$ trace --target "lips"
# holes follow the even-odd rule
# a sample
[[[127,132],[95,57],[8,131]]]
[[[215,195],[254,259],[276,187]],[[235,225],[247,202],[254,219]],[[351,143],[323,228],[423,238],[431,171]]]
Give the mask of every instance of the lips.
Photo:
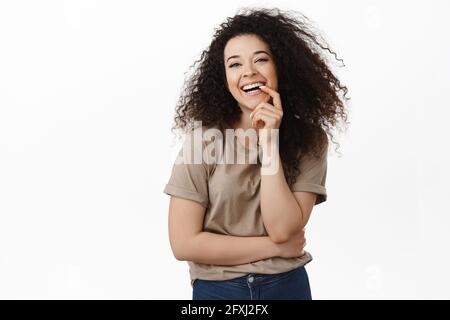
[[[262,93],[263,93],[262,90],[259,89],[259,86],[264,85],[267,83],[264,81],[252,81],[241,86],[240,88],[244,96],[256,96]]]
[[[259,81],[254,81],[243,84],[240,88],[242,91],[246,91],[244,89],[245,87],[247,91],[248,88],[251,88],[252,85],[258,84],[265,85],[266,83],[267,82],[261,80]]]
[[[242,91],[245,97],[246,96],[256,96],[264,92],[260,89],[254,89],[248,92]]]

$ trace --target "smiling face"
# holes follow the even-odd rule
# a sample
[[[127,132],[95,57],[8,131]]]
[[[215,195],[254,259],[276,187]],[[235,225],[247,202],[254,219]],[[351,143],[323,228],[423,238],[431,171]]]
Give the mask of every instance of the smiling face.
[[[269,101],[270,96],[257,88],[261,83],[278,92],[278,86],[276,68],[269,46],[257,36],[252,34],[240,35],[229,40],[226,45],[224,51],[224,61],[226,73],[227,87],[230,92],[236,100],[241,108],[254,109],[259,103]]]

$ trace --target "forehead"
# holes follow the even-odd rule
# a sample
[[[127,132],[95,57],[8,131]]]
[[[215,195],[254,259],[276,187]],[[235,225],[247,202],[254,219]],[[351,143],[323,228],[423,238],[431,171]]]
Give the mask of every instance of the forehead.
[[[224,49],[224,57],[226,60],[229,56],[238,55],[243,56],[248,55],[252,55],[256,51],[264,50],[265,51],[270,52],[268,46],[262,39],[257,36],[252,34],[253,35],[241,35],[234,37],[228,41]]]

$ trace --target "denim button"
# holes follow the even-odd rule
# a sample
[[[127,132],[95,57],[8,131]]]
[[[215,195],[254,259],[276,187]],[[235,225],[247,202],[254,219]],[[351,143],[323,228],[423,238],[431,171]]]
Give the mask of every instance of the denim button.
[[[251,284],[254,280],[254,277],[252,276],[248,278],[248,280]]]

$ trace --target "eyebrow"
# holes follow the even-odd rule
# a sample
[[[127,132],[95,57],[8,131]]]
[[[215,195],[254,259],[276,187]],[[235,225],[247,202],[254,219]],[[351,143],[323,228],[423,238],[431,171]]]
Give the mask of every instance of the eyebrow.
[[[254,55],[257,54],[261,53],[265,53],[270,56],[271,55],[267,52],[263,50],[259,51],[255,51],[254,54]],[[240,57],[239,55],[232,55],[234,56],[230,56],[227,60],[227,63],[229,59],[230,61],[230,59]]]

